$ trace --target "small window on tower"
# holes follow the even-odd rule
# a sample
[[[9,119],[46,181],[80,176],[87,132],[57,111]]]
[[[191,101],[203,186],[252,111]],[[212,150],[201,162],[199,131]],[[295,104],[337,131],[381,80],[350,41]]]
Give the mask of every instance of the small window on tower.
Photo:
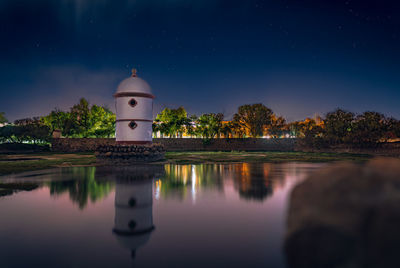
[[[137,127],[137,123],[135,121],[131,121],[128,126],[133,130],[134,129]]]
[[[136,100],[132,98],[132,99],[129,100],[129,104],[131,107],[135,107],[137,105],[137,101]]]

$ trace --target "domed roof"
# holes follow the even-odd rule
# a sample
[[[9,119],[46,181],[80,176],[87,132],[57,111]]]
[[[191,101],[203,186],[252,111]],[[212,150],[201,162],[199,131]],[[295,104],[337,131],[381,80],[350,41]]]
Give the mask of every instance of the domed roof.
[[[147,232],[147,233],[136,235],[126,235],[128,236],[120,235],[116,234],[116,238],[118,242],[122,247],[132,250],[137,250],[138,248],[143,246],[150,240],[151,232]]]
[[[147,82],[140,78],[136,76],[136,71],[134,68],[132,71],[132,76],[123,80],[118,86],[116,93],[116,94],[121,93],[140,93],[151,94],[152,96],[152,92],[151,88]]]

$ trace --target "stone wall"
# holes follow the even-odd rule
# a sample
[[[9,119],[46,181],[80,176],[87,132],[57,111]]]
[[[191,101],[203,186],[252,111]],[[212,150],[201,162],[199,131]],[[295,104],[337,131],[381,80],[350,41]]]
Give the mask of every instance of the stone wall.
[[[153,139],[154,142],[161,143],[165,147],[167,151],[239,151],[294,151],[296,142],[296,139],[265,139],[261,138],[231,139],[212,139],[206,140],[193,138],[175,139],[170,139]]]
[[[152,142],[162,144],[166,151],[248,151],[295,151],[296,139],[259,139],[255,138],[237,139],[213,139],[207,140],[192,138],[175,139],[173,138],[155,138]],[[105,146],[115,144],[115,139],[101,138],[58,138],[52,140],[52,150],[58,152],[90,152],[95,151],[98,146]]]
[[[329,148],[322,148],[320,149],[301,146],[297,143],[295,151],[322,153],[320,152],[329,153],[346,153],[363,154],[367,154],[379,156],[385,156],[400,157],[400,142],[388,142],[379,144],[375,147],[369,148],[360,148],[350,147],[345,145],[341,145]]]
[[[152,141],[163,145],[166,151],[254,151],[292,151],[315,152],[350,153],[359,153],[389,156],[400,156],[400,142],[390,143],[384,143],[375,148],[369,148],[361,149],[342,146],[338,146],[334,148],[329,148],[317,149],[304,147],[297,143],[296,139],[267,139],[257,138],[235,139],[214,139],[206,140],[193,138],[157,138]],[[98,146],[105,146],[115,144],[115,139],[110,138],[55,138],[52,142],[52,150],[58,152],[94,152]]]
[[[52,151],[61,152],[94,152],[97,147],[111,145],[115,144],[115,139],[107,138],[53,138],[51,147]]]
[[[152,143],[154,144],[138,145],[116,145],[112,146],[106,145],[97,147],[95,154],[98,162],[101,162],[109,164],[115,164],[120,165],[131,164],[134,162],[152,162],[159,161],[165,159],[165,151],[163,146]]]

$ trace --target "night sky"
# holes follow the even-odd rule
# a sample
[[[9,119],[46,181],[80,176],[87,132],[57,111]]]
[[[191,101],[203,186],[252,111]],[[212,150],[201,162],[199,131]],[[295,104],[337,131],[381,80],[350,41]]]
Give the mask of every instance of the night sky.
[[[163,108],[183,105],[190,114],[222,112],[229,120],[240,104],[261,102],[290,121],[325,113],[339,107],[356,112],[375,110],[400,119],[400,1],[286,0],[265,1],[255,0],[230,1],[218,0],[35,0],[0,0],[0,108],[9,120],[44,115],[56,107],[66,110],[84,96],[93,104],[105,105],[114,110],[112,94],[121,80],[129,76],[131,68],[136,67],[139,75],[151,85],[156,96],[155,113]]]

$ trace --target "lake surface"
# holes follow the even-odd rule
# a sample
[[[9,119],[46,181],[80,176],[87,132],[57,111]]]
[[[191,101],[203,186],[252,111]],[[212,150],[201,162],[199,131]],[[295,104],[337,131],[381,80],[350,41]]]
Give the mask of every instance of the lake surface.
[[[285,267],[285,260],[282,250],[285,231],[285,220],[290,190],[308,174],[322,165],[301,163],[271,164],[242,164],[169,165],[122,167],[77,167],[48,170],[1,177],[1,188],[13,184],[29,190],[5,191],[0,199],[0,267],[6,268],[11,267]]]

